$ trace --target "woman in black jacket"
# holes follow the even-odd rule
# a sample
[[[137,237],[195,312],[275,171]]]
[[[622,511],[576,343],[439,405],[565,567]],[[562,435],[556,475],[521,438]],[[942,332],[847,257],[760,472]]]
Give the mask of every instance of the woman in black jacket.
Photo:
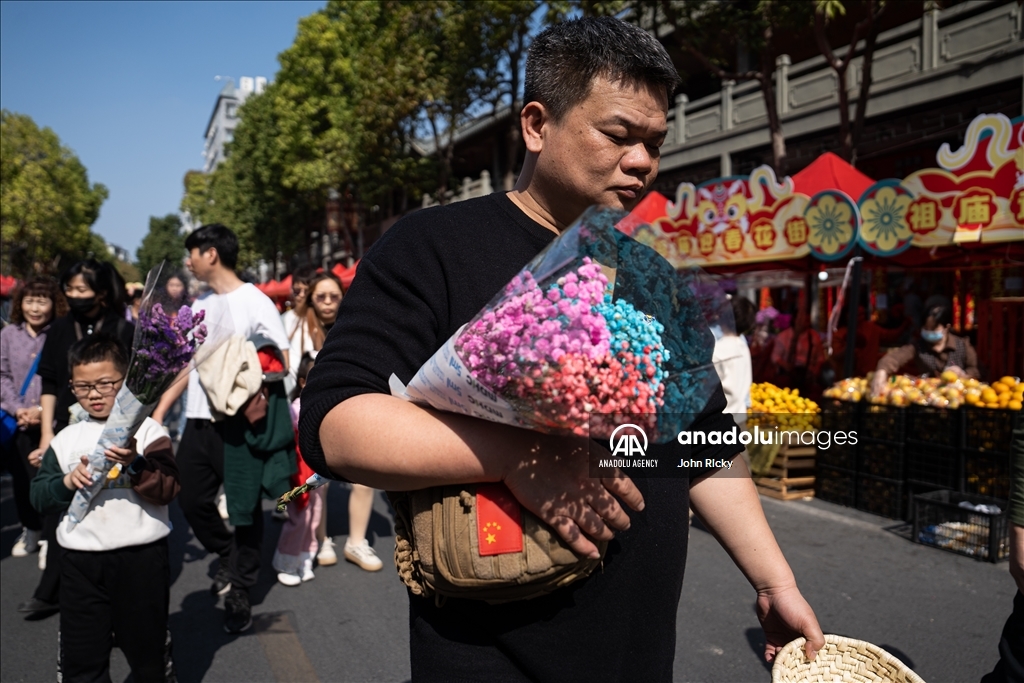
[[[60,285],[71,313],[52,322],[42,349],[37,374],[42,378],[42,392],[40,403],[42,410],[40,446],[29,455],[29,462],[37,467],[55,435],[70,423],[70,407],[77,404],[69,385],[68,351],[75,342],[87,336],[98,334],[116,336],[127,348],[131,348],[135,328],[125,317],[126,292],[124,280],[110,264],[89,259],[77,262],[61,276]],[[43,576],[33,598],[19,606],[19,612],[35,614],[57,610],[60,571],[58,550],[54,538],[59,515],[44,518],[43,538],[47,541],[46,558],[39,563],[45,567]]]

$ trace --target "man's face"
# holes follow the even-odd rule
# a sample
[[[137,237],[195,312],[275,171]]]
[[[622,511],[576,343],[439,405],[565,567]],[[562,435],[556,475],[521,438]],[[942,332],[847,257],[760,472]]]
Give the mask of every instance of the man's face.
[[[201,252],[198,247],[194,247],[190,251],[188,258],[186,260],[186,267],[197,279],[203,282],[208,282],[209,276],[213,269],[216,252],[215,248],[210,248],[205,252]]]
[[[599,77],[594,80],[589,96],[565,114],[561,121],[548,120],[544,125],[542,150],[538,157],[535,177],[552,210],[561,222],[570,223],[589,206],[594,204],[627,210],[635,206],[656,178],[660,159],[659,149],[665,138],[667,127],[667,100],[664,89],[630,84]]]

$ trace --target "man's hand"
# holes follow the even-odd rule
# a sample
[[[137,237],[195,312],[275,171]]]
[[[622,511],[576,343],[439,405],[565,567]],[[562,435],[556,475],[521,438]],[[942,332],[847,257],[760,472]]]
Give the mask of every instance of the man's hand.
[[[772,662],[779,651],[788,643],[801,636],[806,638],[804,649],[807,660],[814,660],[817,651],[825,645],[824,636],[812,609],[795,586],[778,590],[759,590],[756,604],[757,614],[766,638],[765,653],[765,661]]]
[[[631,521],[615,496],[639,512],[644,506],[642,495],[630,479],[617,470],[602,479],[590,478],[588,445],[586,440],[539,436],[536,447],[518,462],[511,465],[504,477],[504,482],[521,504],[554,529],[578,555],[595,559],[601,555],[592,540],[607,541],[614,537],[613,530],[627,530]]]
[[[88,456],[83,455],[80,462],[73,471],[65,475],[63,482],[65,487],[71,490],[81,489],[91,484],[92,480],[88,464],[89,460]]]
[[[1024,595],[1024,527],[1011,523],[1010,528],[1010,557],[1009,570],[1011,575],[1015,581],[1019,591]]]

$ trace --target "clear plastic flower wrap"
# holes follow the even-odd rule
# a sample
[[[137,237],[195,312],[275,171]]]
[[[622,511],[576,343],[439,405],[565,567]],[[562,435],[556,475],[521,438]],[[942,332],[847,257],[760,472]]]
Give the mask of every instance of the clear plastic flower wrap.
[[[137,318],[129,365],[123,383],[116,396],[112,411],[106,420],[99,441],[88,458],[92,484],[77,491],[68,509],[68,531],[73,530],[88,514],[92,500],[102,489],[121,475],[121,466],[107,459],[104,452],[112,446],[127,447],[144,421],[154,410],[161,396],[170,386],[182,370],[207,355],[228,336],[217,322],[212,326],[218,330],[211,342],[206,343],[210,327],[202,311],[194,315],[189,307],[182,307],[174,314],[167,314],[158,300],[157,285],[160,281],[162,265],[149,272]],[[202,344],[204,354],[197,354]]]
[[[423,365],[406,386],[393,374],[390,383],[393,395],[439,409],[548,433],[597,437],[607,436],[624,413],[644,428],[653,443],[666,443],[701,413],[719,380],[711,359],[716,339],[708,327],[732,311],[721,289],[697,268],[678,270],[655,251],[615,229],[625,212],[592,207],[516,275],[472,320],[461,328]]]

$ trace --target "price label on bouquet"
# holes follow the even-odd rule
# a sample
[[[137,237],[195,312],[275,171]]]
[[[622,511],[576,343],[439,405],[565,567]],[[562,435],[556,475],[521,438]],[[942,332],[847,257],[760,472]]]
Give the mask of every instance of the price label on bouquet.
[[[484,386],[471,375],[466,365],[456,352],[454,346],[457,334],[443,345],[420,369],[407,386],[403,387],[393,374],[391,382],[393,394],[412,401],[427,404],[437,409],[464,414],[512,426],[523,426],[513,407],[488,387]]]

